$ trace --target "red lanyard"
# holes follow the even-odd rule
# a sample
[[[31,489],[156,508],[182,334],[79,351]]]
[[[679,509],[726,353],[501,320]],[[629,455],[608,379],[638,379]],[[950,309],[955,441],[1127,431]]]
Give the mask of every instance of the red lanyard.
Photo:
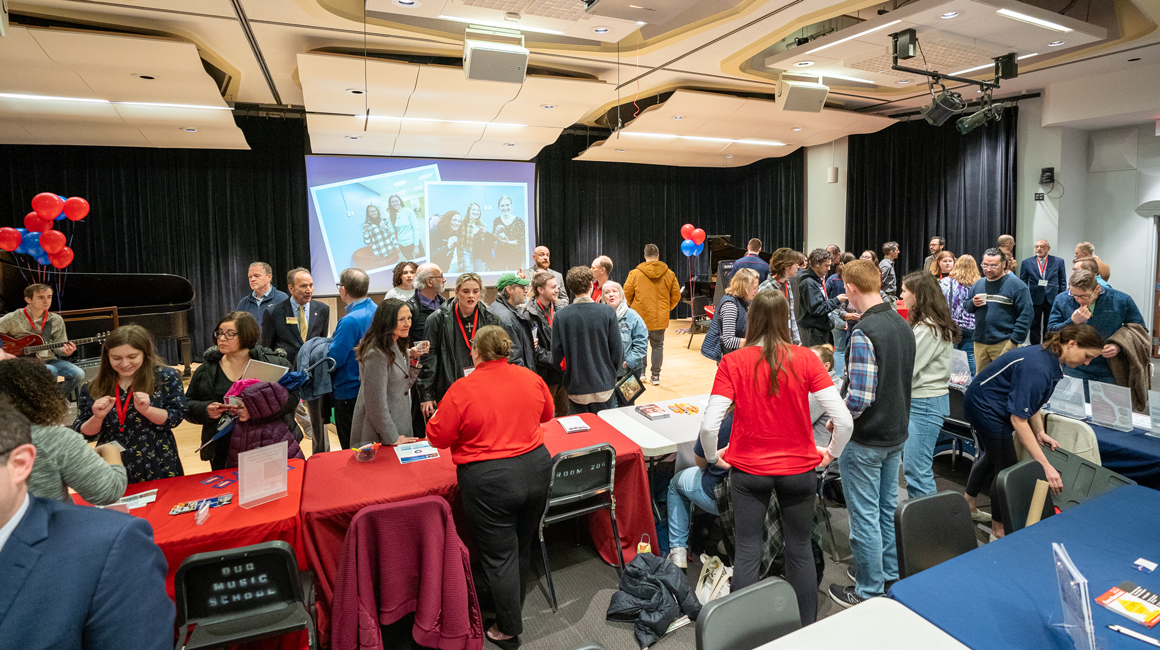
[[[131,388],[126,392],[124,401],[121,400],[121,393],[118,382],[115,386],[115,408],[118,421],[120,426],[120,430],[123,432],[127,416],[129,404],[132,399],[133,394]]]
[[[1041,261],[1038,257],[1037,259],[1037,263],[1041,276],[1045,278],[1045,273],[1047,260],[1044,257]]]
[[[554,316],[554,304],[551,304],[548,309],[546,315],[546,319],[549,326],[551,328]],[[541,310],[544,311],[542,304],[541,306]]]
[[[34,332],[39,331],[39,332],[43,332],[45,326],[47,322],[48,314],[48,309],[44,312],[41,325],[38,331],[36,327],[35,324],[28,311],[27,306],[23,311],[28,321]]]
[[[785,297],[788,302],[790,295],[788,284],[788,278],[784,283],[778,282],[782,286]]]
[[[472,349],[472,343],[477,330],[479,307],[477,303],[473,321],[473,333],[470,339],[467,335],[457,305],[454,309],[456,316],[456,320],[466,345],[469,351]]]

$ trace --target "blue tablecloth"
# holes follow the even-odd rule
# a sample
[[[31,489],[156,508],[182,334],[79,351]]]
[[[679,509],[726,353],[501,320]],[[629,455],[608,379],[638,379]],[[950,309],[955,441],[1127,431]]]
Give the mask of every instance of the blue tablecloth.
[[[1149,436],[1143,429],[1136,429],[1131,432],[1124,432],[1106,428],[1088,421],[1096,435],[1101,458],[1101,465],[1133,480],[1141,485],[1160,490],[1160,438]]]
[[[1105,628],[1114,623],[1160,640],[1160,627],[1148,629],[1093,602],[1097,596],[1126,580],[1160,594],[1160,571],[1149,575],[1135,570],[1132,563],[1140,557],[1160,562],[1160,492],[1138,486],[1125,486],[897,583],[889,595],[970,648],[992,650],[1073,649],[1070,637],[1055,624],[1062,623],[1062,608],[1053,559],[1052,542],[1063,543],[1075,565],[1088,581],[1097,642],[1101,648],[1144,649],[1146,644]]]

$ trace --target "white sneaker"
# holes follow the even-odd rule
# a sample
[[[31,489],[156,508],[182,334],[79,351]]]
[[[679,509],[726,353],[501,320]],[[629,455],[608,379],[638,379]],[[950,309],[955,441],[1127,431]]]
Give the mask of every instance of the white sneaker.
[[[667,559],[681,569],[687,569],[687,548],[672,548]]]

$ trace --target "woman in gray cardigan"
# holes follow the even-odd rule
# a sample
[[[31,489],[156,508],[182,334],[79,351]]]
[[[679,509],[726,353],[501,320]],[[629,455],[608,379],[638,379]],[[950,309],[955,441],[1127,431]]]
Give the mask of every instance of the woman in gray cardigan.
[[[411,389],[418,376],[420,351],[418,345],[408,350],[407,345],[412,319],[411,310],[403,301],[388,298],[379,305],[373,317],[370,327],[356,349],[356,357],[359,363],[361,384],[352,418],[351,447],[357,447],[376,442],[386,445],[395,445],[418,440],[402,434],[412,432],[411,409]]]

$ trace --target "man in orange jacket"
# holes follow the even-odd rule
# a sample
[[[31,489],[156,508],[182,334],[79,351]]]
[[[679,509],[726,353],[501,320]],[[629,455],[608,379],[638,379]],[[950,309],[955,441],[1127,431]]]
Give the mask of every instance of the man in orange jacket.
[[[655,385],[660,384],[660,372],[663,359],[663,345],[665,332],[669,324],[669,314],[680,302],[680,285],[673,271],[664,263],[659,260],[659,250],[657,246],[650,243],[643,248],[645,261],[630,272],[624,286],[624,296],[629,306],[641,316],[649,332],[649,342],[652,353],[651,382]]]

